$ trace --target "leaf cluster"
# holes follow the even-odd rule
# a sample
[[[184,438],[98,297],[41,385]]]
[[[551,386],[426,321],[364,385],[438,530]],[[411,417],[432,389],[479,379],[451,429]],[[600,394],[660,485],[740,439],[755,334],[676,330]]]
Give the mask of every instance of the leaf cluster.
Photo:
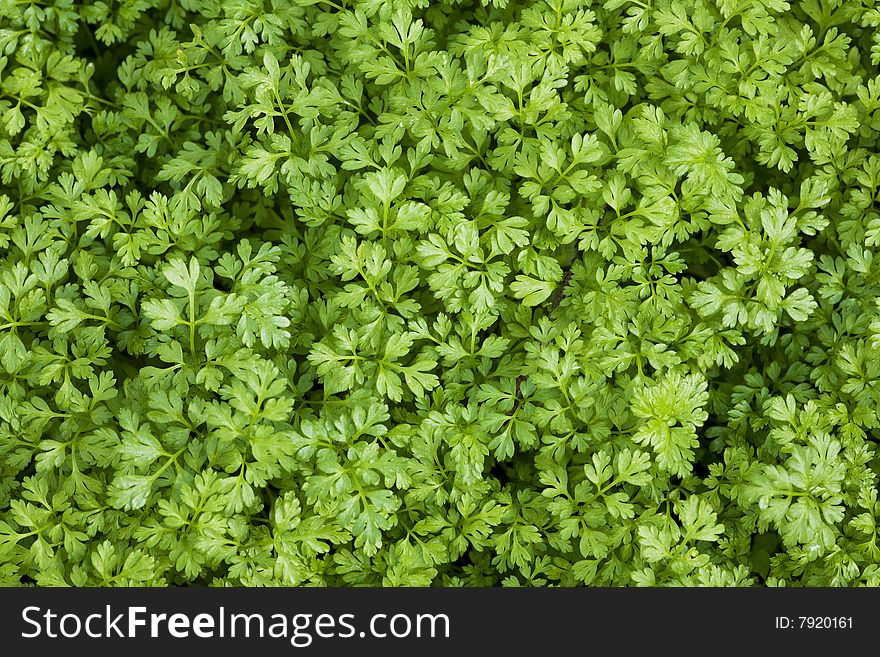
[[[0,8],[0,585],[647,586],[877,585],[880,366],[880,158],[880,11],[872,0],[125,0],[103,2],[3,0]]]

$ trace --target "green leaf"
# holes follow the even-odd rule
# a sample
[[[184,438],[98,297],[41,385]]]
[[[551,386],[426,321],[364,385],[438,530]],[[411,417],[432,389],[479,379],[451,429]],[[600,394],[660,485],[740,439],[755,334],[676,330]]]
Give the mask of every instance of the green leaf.
[[[518,275],[510,287],[514,293],[515,298],[520,299],[527,306],[535,306],[544,302],[553,293],[555,286],[553,283],[541,280],[528,276]]]

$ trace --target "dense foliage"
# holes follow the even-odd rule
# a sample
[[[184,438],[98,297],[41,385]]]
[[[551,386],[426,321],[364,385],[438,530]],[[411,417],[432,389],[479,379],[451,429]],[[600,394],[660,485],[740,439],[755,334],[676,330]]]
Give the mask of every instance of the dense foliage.
[[[880,205],[880,5],[871,0],[220,0],[0,0],[0,584],[77,585],[879,585],[877,432],[880,397]]]

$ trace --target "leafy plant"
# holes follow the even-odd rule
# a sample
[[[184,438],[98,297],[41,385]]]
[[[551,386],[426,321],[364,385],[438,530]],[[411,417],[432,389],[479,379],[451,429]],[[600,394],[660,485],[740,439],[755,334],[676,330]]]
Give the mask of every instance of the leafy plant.
[[[3,0],[0,8],[0,583],[18,585],[747,586],[880,585],[877,500],[880,385],[880,166],[880,10],[872,0],[122,0],[105,2]]]

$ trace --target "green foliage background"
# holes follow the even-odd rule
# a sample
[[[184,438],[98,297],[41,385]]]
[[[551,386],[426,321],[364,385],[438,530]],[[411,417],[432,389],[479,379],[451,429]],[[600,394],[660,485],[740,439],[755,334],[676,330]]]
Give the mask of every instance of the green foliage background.
[[[873,259],[879,243],[880,9],[873,0],[438,0],[0,0],[0,585],[724,585],[879,585],[877,407],[880,396],[880,264]]]

